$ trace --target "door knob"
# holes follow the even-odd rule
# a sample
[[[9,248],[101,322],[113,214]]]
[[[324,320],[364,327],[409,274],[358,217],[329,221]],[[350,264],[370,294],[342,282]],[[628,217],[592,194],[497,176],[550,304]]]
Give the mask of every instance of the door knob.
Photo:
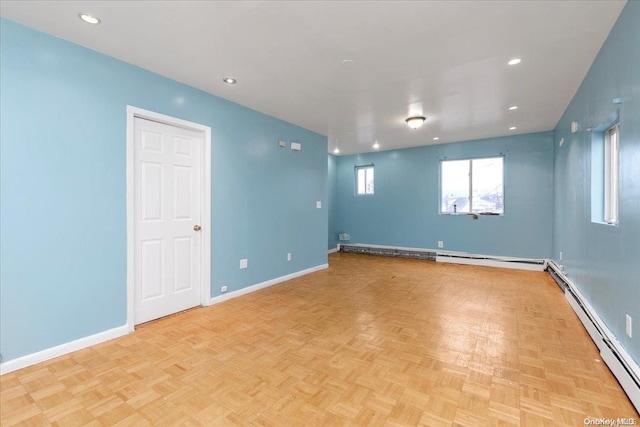
[[[194,225],[193,229],[196,231],[200,231],[201,230],[201,226],[199,225]]]

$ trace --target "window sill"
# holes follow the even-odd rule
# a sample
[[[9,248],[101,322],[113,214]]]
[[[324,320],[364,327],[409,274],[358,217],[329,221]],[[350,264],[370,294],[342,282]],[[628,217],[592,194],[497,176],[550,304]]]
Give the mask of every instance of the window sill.
[[[490,217],[496,216],[500,216],[500,217],[504,216],[504,213],[493,213],[491,212],[475,213],[457,212],[455,213],[441,212],[440,215],[447,216],[492,216]]]
[[[619,227],[619,221],[613,222],[595,221],[591,221],[592,224],[596,224],[605,226],[614,227]]]

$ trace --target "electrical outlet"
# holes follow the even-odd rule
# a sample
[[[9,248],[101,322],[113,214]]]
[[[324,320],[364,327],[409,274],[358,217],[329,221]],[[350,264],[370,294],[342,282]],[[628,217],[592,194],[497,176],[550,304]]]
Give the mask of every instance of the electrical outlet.
[[[246,269],[248,266],[248,259],[241,259],[240,262],[240,269]]]
[[[559,253],[559,260],[562,261],[563,259],[563,253],[561,250]]]
[[[443,248],[444,246],[444,245],[443,241],[438,241],[438,248]]]
[[[293,254],[289,253],[287,255],[287,261],[291,261],[292,259],[292,255]]]
[[[227,292],[227,286],[222,286],[220,291],[223,292],[221,293]]]
[[[629,338],[633,337],[632,336],[632,318],[627,313],[626,316],[626,333]]]
[[[322,202],[320,201],[316,201],[316,207],[317,209],[321,209],[322,207]]]

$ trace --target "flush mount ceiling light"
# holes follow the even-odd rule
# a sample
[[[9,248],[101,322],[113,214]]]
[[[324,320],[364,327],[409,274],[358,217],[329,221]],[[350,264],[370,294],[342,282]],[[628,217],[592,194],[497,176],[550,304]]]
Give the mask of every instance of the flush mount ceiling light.
[[[87,23],[94,25],[100,24],[101,20],[98,18],[90,14],[86,13],[79,13],[78,16],[80,19]]]
[[[340,152],[341,151],[337,148],[336,147],[333,151],[334,154],[339,154]]]
[[[373,148],[377,150],[377,148],[378,150],[380,146],[377,141],[376,141],[373,146]]]
[[[434,137],[433,139],[434,141],[438,141],[439,139],[439,137]]]
[[[511,111],[519,109],[517,108],[519,107],[515,105],[510,107],[509,106],[508,110],[512,110]]]
[[[229,77],[225,77],[224,79],[223,77],[223,81],[228,84],[236,84],[237,80],[234,78]]]
[[[413,128],[411,129],[416,129],[422,126],[422,125],[426,119],[426,117],[420,116],[413,116],[415,117],[410,117],[405,120],[409,127]]]
[[[508,61],[508,65],[516,65],[520,63],[522,61],[521,58],[514,58]]]
[[[508,129],[511,130],[515,130],[518,128],[516,126],[512,126]]]

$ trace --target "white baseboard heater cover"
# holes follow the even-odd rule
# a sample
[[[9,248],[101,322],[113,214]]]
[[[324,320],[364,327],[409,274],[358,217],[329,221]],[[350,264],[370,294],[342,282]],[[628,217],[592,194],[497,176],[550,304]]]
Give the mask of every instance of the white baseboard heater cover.
[[[460,252],[437,252],[436,262],[451,263],[494,267],[536,271],[544,271],[546,267],[546,260],[540,259],[517,258],[471,254]]]
[[[564,273],[559,265],[551,260],[548,264],[548,271],[565,293],[565,297],[581,321],[599,350],[602,358],[616,378],[637,410],[640,411],[640,366],[633,360],[613,334],[606,326],[594,310],[571,281]]]
[[[462,252],[440,251],[430,249],[412,248],[363,244],[340,244],[340,251],[344,252],[374,255],[421,259],[439,262],[507,268],[540,271],[544,271],[546,267],[546,260],[542,259],[536,259],[505,257],[471,254]]]

